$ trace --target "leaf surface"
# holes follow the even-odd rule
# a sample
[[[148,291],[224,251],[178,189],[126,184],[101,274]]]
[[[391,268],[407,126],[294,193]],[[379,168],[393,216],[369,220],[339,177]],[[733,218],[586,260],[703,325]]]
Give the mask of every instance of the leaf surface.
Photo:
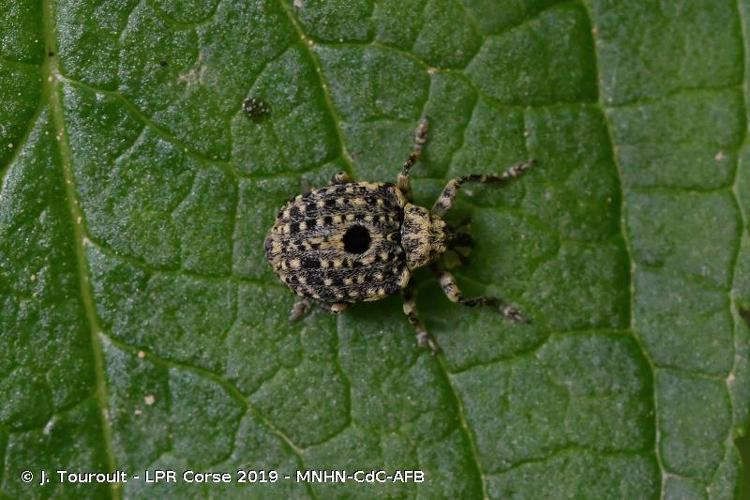
[[[10,497],[200,497],[211,495],[298,497],[627,498],[735,498],[741,495],[742,462],[735,441],[746,433],[750,403],[750,147],[748,143],[748,1],[644,2],[523,0],[499,5],[493,0],[207,0],[161,1],[0,0],[0,492]],[[286,319],[294,299],[265,263],[262,241],[283,201],[343,169],[363,180],[392,181],[409,150],[413,130],[421,116],[430,116],[431,131],[423,160],[413,171],[416,202],[429,206],[449,178],[468,173],[497,173],[520,159],[535,158],[538,166],[506,189],[466,185],[450,221],[471,217],[470,230],[476,242],[469,265],[454,270],[467,295],[499,295],[516,304],[534,321],[528,325],[509,324],[496,312],[451,305],[428,272],[417,272],[420,314],[444,351],[438,358],[417,347],[397,298],[354,307],[336,319],[319,311],[292,325]],[[147,484],[140,478],[121,485],[23,484],[20,473],[61,470],[80,471],[167,469],[178,471],[178,484]],[[298,483],[294,471],[423,469],[424,483]],[[283,478],[275,483],[215,485],[185,483],[180,476],[184,470],[278,470]],[[270,114],[253,120],[242,109],[246,97],[267,104]]]

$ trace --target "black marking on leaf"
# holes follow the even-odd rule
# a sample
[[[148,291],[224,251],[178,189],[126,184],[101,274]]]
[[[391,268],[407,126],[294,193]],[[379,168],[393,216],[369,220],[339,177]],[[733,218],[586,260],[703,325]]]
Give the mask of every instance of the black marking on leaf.
[[[254,97],[249,97],[243,103],[243,109],[252,120],[256,123],[260,123],[269,117],[271,113],[270,106],[262,100]]]
[[[742,307],[742,306],[737,309],[741,318],[745,321],[749,328],[750,326],[750,307]]]

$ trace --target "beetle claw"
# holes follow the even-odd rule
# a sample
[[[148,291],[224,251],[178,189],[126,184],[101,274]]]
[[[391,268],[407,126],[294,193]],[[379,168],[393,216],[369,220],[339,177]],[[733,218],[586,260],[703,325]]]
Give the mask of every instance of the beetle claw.
[[[305,299],[301,299],[296,302],[295,303],[290,311],[290,313],[288,318],[289,322],[293,322],[297,321],[303,317],[311,308],[311,304],[309,300]]]
[[[512,306],[501,306],[501,312],[503,316],[512,321],[527,324],[531,321],[526,317],[516,308]]]
[[[417,337],[418,346],[422,347],[429,348],[433,356],[438,354],[441,350],[437,343],[435,341],[430,334],[423,330],[423,331],[418,332]]]

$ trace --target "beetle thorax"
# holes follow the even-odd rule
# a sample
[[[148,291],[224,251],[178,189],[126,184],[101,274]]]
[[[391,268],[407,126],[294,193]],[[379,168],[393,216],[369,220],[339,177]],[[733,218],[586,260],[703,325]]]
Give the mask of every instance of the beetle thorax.
[[[426,208],[407,203],[404,208],[404,218],[401,230],[401,242],[406,254],[407,265],[409,269],[414,269],[433,262],[447,250],[448,229],[446,224],[439,216],[431,214]]]

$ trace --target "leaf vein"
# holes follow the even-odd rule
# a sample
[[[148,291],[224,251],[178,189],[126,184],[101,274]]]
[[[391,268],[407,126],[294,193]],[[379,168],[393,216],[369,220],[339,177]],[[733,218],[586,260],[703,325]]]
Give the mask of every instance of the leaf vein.
[[[161,363],[165,366],[190,371],[221,386],[231,397],[242,405],[244,409],[243,416],[250,412],[256,420],[263,426],[273,435],[282,442],[285,447],[294,455],[300,469],[304,468],[303,449],[294,443],[292,439],[270,422],[249,400],[235,385],[226,380],[221,376],[203,368],[169,360],[160,357],[150,353],[148,355],[151,360],[157,363]],[[115,344],[124,349],[132,351],[134,348],[120,341],[111,339]],[[308,482],[305,486],[309,495],[313,498],[317,498]],[[241,424],[242,416],[238,421],[238,428]]]
[[[12,164],[18,159],[24,146],[28,140],[39,119],[46,107],[48,103],[44,96],[40,96],[40,101],[34,113],[29,121],[29,124],[19,141],[15,149],[5,165],[0,168],[0,195],[3,192],[6,184],[6,179],[11,169]]]
[[[461,429],[468,443],[472,461],[476,468],[479,479],[481,483],[481,491],[485,500],[489,499],[488,487],[485,473],[482,466],[475,435],[469,426],[467,421],[463,404],[458,391],[451,380],[451,374],[448,369],[445,361],[441,355],[435,356],[435,358],[442,374],[445,378],[445,383],[454,402],[458,416]]]
[[[605,111],[606,105],[603,98],[600,80],[597,84],[598,103],[606,128],[612,163],[616,169],[618,184],[618,188],[620,192],[620,233],[622,237],[624,249],[631,267],[627,276],[628,282],[628,329],[631,333],[637,346],[649,367],[651,377],[654,426],[654,453],[660,473],[660,498],[664,498],[665,492],[665,474],[666,470],[662,460],[660,449],[660,425],[655,382],[656,374],[656,368],[654,362],[641,337],[635,330],[634,305],[635,296],[634,279],[636,264],[633,257],[634,253],[629,240],[627,231],[625,186],[622,168],[618,161],[611,122],[609,117]],[[597,49],[598,38],[592,40],[592,56],[596,74],[599,74],[598,68],[599,64]],[[592,28],[596,29],[595,20],[590,10],[591,6],[585,3],[584,8]]]
[[[734,309],[732,334],[733,362],[725,382],[732,414],[733,424],[728,431],[727,442],[733,444],[732,435],[734,426],[742,426],[743,423],[734,421],[738,416],[735,406],[735,396],[730,386],[730,377],[734,377],[737,367],[738,358],[737,353],[738,338],[737,329],[741,327],[742,320],[739,316],[740,307],[737,303],[734,296],[735,282],[738,272],[738,263],[742,247],[742,237],[748,226],[747,218],[740,200],[739,187],[741,156],[736,155],[731,190],[732,198],[735,202],[739,220],[737,237],[738,242],[730,264],[731,273],[728,296],[730,307],[730,314]],[[743,76],[742,92],[745,111],[744,115],[745,121],[744,125],[745,137],[739,148],[740,151],[748,142],[750,135],[748,128],[748,121],[750,121],[750,105],[748,101],[748,80],[750,76],[748,72],[748,54],[747,44],[750,40],[747,31],[747,22],[741,0],[737,0],[736,5],[738,18],[740,26],[743,68],[742,72]],[[750,464],[744,463],[741,469],[747,471]],[[750,422],[745,422],[745,428],[750,427]],[[717,466],[714,475],[718,472],[720,466]],[[743,462],[747,459],[740,454]]]
[[[340,154],[345,163],[349,174],[354,174],[354,164],[350,154],[347,149],[342,130],[340,126],[341,120],[329,94],[327,85],[325,81],[321,64],[316,55],[312,47],[312,41],[303,31],[301,27],[291,11],[285,0],[278,0],[279,5],[297,34],[301,45],[310,62],[314,67],[325,105],[334,125],[334,129],[340,146]]]

